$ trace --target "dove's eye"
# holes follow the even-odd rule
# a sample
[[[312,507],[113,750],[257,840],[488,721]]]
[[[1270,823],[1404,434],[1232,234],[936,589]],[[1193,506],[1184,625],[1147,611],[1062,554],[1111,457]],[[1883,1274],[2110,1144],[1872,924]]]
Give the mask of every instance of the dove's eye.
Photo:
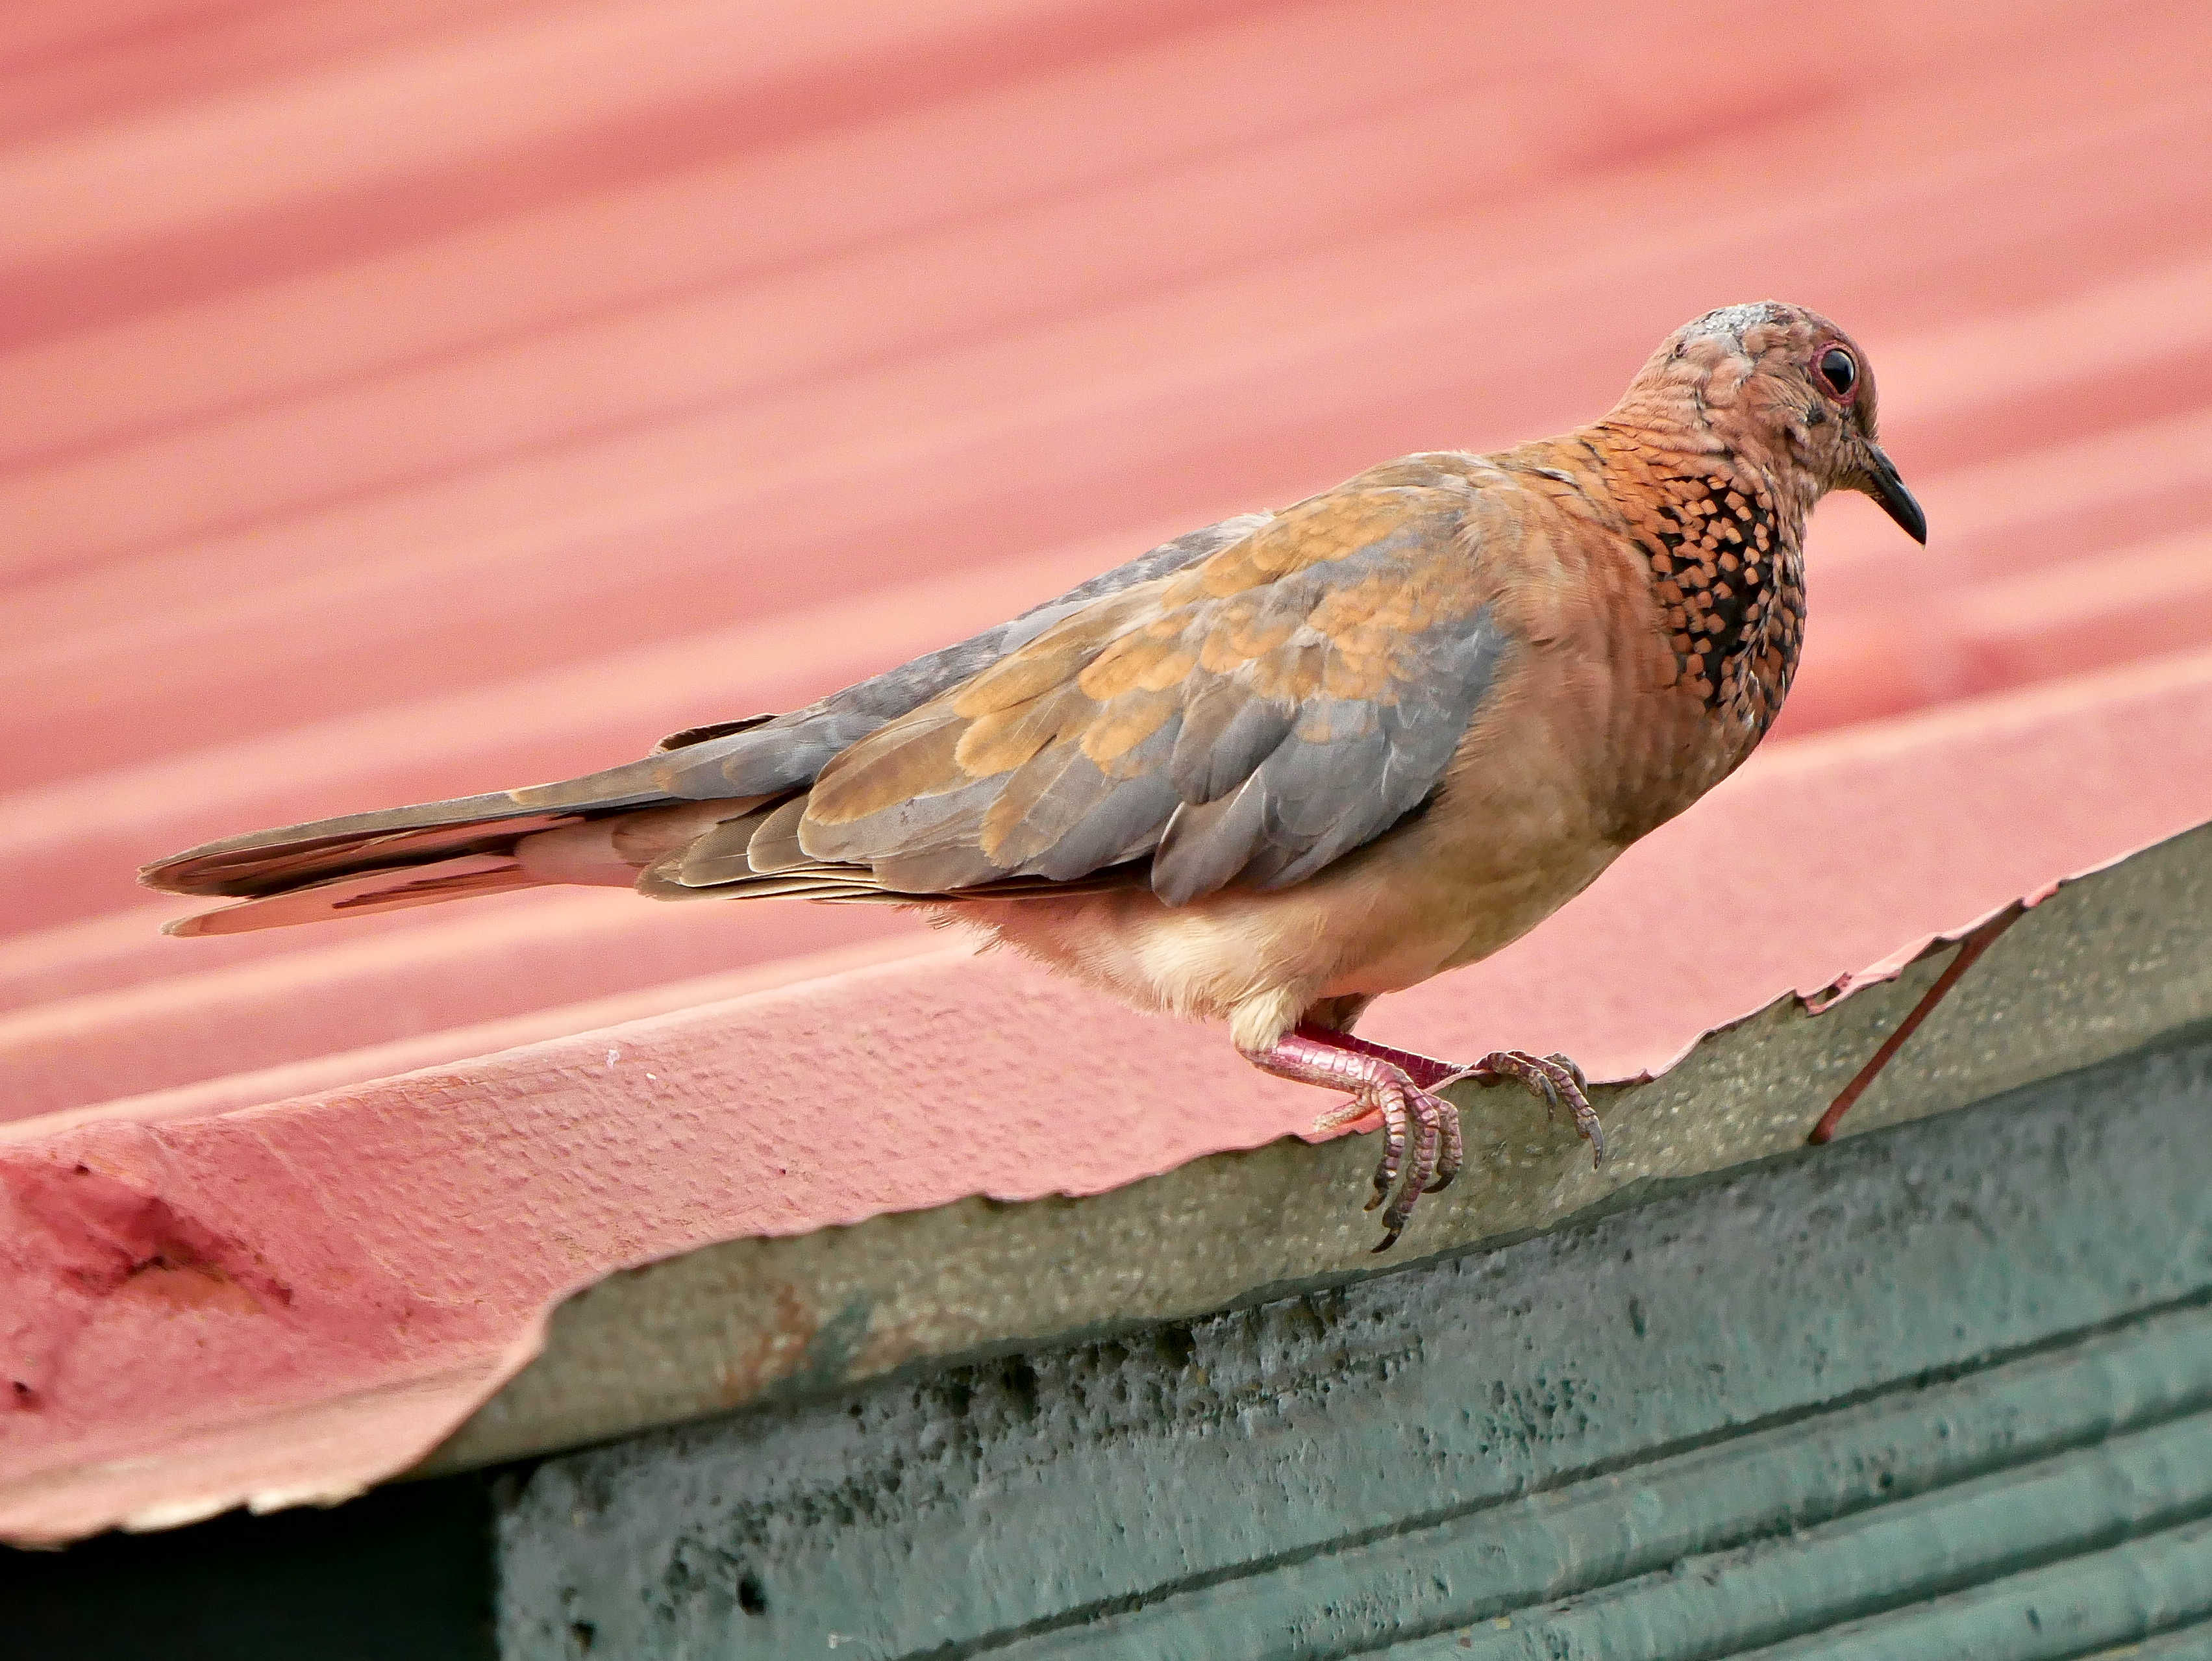
[[[1817,371],[1829,391],[1838,399],[1847,399],[1855,389],[1858,376],[1857,365],[1850,353],[1838,347],[1831,347],[1820,357]]]

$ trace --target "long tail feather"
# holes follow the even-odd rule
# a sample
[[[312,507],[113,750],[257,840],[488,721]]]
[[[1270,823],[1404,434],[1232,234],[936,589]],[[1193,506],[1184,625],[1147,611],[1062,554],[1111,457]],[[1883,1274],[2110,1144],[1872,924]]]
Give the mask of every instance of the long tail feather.
[[[416,906],[539,885],[514,861],[495,856],[475,855],[422,865],[343,876],[173,921],[163,927],[165,934],[189,938],[234,934]]]
[[[683,800],[666,787],[667,757],[658,757],[553,784],[432,802],[282,827],[210,843],[146,866],[139,877],[147,885],[173,893],[257,897],[356,872],[418,865],[469,854],[509,852],[520,837],[579,818]]]

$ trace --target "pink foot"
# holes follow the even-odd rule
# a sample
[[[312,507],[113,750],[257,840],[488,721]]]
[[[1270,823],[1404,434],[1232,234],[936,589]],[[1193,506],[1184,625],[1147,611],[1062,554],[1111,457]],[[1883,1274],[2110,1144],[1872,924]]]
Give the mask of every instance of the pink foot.
[[[1385,1251],[1399,1239],[1421,1194],[1438,1191],[1449,1185],[1462,1165],[1463,1150],[1458,1110],[1436,1092],[1464,1078],[1491,1083],[1512,1079],[1537,1094],[1554,1118],[1565,1114],[1602,1161],[1602,1130],[1586,1096],[1587,1080],[1576,1065],[1563,1056],[1537,1057],[1518,1051],[1494,1051],[1471,1066],[1461,1067],[1314,1026],[1303,1025],[1265,1052],[1246,1052],[1252,1063],[1277,1076],[1344,1091],[1350,1099],[1316,1121],[1316,1132],[1334,1129],[1380,1115],[1386,1139],[1367,1210],[1389,1202],[1382,1218],[1385,1236],[1373,1250]]]

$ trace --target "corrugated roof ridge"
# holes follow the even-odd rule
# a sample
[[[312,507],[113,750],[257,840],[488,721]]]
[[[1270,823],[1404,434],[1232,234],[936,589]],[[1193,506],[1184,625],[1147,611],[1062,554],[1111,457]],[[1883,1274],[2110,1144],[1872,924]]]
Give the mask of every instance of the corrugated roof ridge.
[[[338,1051],[354,1055],[372,1045],[430,1042],[451,1058],[470,1053],[441,1035],[511,1019],[583,1020],[589,1007],[615,998],[667,1000],[659,990],[702,977],[805,975],[822,952],[915,937],[921,926],[891,908],[800,908],[799,902],[742,906],[648,904],[623,891],[563,890],[561,904],[480,913],[456,905],[441,926],[356,939],[345,928],[306,930],[292,953],[195,970],[191,942],[171,942],[176,970],[166,978],[50,1002],[0,1015],[0,1055],[7,1056],[8,1090],[0,1096],[0,1121],[15,1120],[110,1099],[200,1086],[233,1098],[251,1087],[237,1080]]]
[[[623,992],[301,1059],[267,1068],[0,1122],[0,1147],[36,1142],[88,1125],[105,1123],[156,1124],[270,1107],[280,1109],[459,1064],[494,1061],[508,1053],[548,1043],[599,1038],[641,1023],[773,992],[784,992],[945,948],[939,940],[906,936],[788,956],[744,968],[658,983]]]

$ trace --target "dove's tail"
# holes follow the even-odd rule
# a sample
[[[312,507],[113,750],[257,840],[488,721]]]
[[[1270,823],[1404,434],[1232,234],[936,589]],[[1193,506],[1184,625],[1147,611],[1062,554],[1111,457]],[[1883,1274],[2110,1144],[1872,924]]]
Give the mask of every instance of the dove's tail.
[[[574,860],[532,859],[519,851],[525,842],[566,827],[657,808],[741,812],[745,801],[704,803],[681,792],[680,772],[665,752],[640,761],[559,783],[459,798],[276,828],[208,843],[144,867],[139,880],[167,893],[240,897],[246,903],[176,920],[165,931],[180,936],[228,934],[423,904],[558,882],[630,882],[637,873],[610,861],[580,869]]]

